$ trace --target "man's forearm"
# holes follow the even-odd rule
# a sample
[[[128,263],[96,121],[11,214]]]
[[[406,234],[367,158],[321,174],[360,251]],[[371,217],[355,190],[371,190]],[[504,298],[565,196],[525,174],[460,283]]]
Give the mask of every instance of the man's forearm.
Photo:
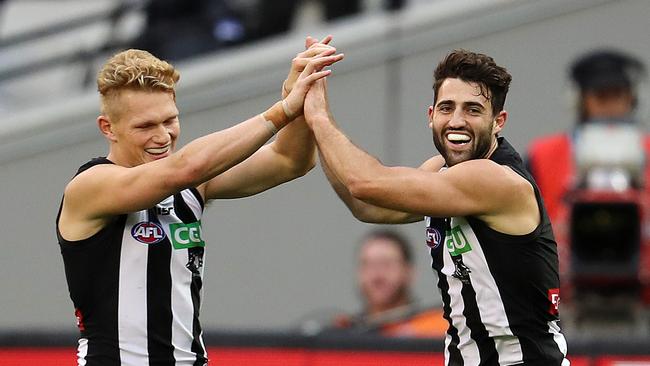
[[[276,139],[271,145],[276,152],[287,159],[288,164],[287,167],[291,174],[304,175],[315,166],[316,145],[314,137],[312,132],[306,124],[303,116],[297,118],[289,125],[279,132]]]
[[[256,116],[234,126],[199,138],[189,143],[172,156],[181,161],[180,165],[190,166],[193,171],[199,173],[194,184],[199,184],[217,175],[244,160],[261,147],[272,135],[267,126],[268,121],[264,120],[262,116]]]
[[[353,144],[336,126],[335,122],[331,119],[328,121],[323,120],[314,122],[312,128],[322,157],[326,162],[332,174],[349,190],[354,183],[361,180],[370,179],[373,171],[382,165],[376,159]]]

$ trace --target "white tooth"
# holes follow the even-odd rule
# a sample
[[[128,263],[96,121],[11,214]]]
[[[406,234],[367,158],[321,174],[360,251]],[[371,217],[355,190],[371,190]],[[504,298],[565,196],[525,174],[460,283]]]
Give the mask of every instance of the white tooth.
[[[145,150],[147,151],[154,154],[161,154],[167,151],[169,147],[167,145],[166,147],[158,148],[150,148]]]
[[[465,141],[469,141],[470,139],[470,137],[466,135],[460,134],[451,133],[447,135],[448,140],[453,141],[461,141],[459,142]]]

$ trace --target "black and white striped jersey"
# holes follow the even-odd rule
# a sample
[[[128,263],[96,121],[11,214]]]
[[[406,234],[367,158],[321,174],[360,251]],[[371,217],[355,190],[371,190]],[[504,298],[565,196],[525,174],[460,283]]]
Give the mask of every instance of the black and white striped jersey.
[[[170,365],[207,365],[207,356],[199,320],[202,289],[204,242],[201,235],[201,219],[203,208],[203,200],[196,189],[186,189],[165,199],[150,209],[117,216],[112,222],[90,238],[74,242],[67,241],[61,237],[57,224],[57,233],[63,259],[70,296],[73,302],[81,335],[78,348],[78,364],[87,366],[100,365]],[[112,164],[107,158],[96,158],[82,166],[76,174],[98,164]]]
[[[541,215],[540,225],[531,233],[519,236],[507,235],[489,228],[484,222],[473,217],[426,218],[427,243],[432,257],[432,266],[438,274],[438,286],[442,296],[445,318],[449,323],[445,341],[445,361],[448,366],[526,365],[565,366],[570,364],[566,357],[567,347],[565,339],[560,331],[558,314],[559,296],[559,282],[557,249],[551,226],[538,189],[530,174],[525,170],[518,154],[504,138],[499,137],[499,146],[490,159],[502,165],[509,166],[533,185]]]

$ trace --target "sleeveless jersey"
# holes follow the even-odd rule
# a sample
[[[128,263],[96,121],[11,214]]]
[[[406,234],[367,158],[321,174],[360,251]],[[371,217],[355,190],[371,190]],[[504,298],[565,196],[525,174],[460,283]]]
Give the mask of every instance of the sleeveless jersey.
[[[432,266],[438,275],[438,286],[442,295],[444,316],[449,325],[445,339],[445,361],[448,366],[473,365],[526,365],[565,366],[570,364],[566,358],[567,346],[564,337],[560,331],[558,313],[559,297],[559,282],[557,249],[551,226],[538,189],[530,174],[525,170],[518,154],[504,138],[499,137],[499,146],[489,159],[499,164],[508,166],[532,184],[540,211],[541,222],[533,232],[525,235],[508,235],[491,229],[482,221],[474,217],[426,218],[427,241],[432,259]]]
[[[105,227],[87,239],[71,242],[62,238],[58,226],[60,211],[57,217],[57,234],[65,267],[66,278],[81,334],[78,349],[78,365],[108,365],[207,365],[207,356],[199,320],[202,286],[204,249],[205,244],[201,236],[201,217],[203,209],[203,200],[196,189],[186,189],[165,199],[149,209],[117,216]],[[78,174],[95,165],[113,163],[105,158],[96,158],[79,168]]]

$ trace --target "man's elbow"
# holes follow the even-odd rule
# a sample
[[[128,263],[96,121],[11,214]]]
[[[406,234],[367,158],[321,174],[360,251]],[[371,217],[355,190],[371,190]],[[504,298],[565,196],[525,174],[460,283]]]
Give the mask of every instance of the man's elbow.
[[[362,210],[358,211],[353,210],[352,213],[355,218],[359,221],[365,223],[372,224],[374,224],[383,223],[373,216]]]
[[[300,166],[297,172],[298,176],[303,176],[305,175],[313,169],[316,165],[316,160],[315,156],[311,159],[310,159],[304,163]]]
[[[316,161],[315,156],[310,159],[294,160],[290,160],[288,164],[286,169],[289,180],[295,179],[304,176],[316,166]]]
[[[182,189],[196,186],[207,180],[208,165],[205,160],[199,157],[195,157],[191,159],[186,156],[183,152],[179,152],[177,155],[173,156],[171,169],[173,172],[167,182],[171,185],[178,189]]]
[[[376,190],[373,187],[372,182],[364,179],[360,179],[355,177],[351,177],[347,182],[347,187],[350,193],[354,198],[362,201],[366,201],[373,198]]]

